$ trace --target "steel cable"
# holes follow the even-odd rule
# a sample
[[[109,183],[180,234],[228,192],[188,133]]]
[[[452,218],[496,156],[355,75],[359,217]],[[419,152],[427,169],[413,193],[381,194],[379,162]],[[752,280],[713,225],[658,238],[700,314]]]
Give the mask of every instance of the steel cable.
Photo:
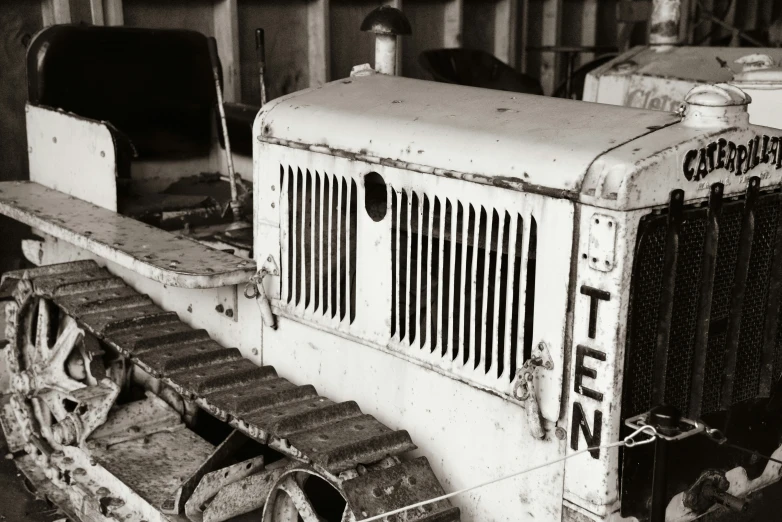
[[[481,488],[522,475],[571,459],[582,454],[603,449],[610,449],[616,447],[632,447],[652,443],[657,437],[657,431],[651,426],[646,425],[640,428],[621,440],[608,444],[587,448],[559,458],[510,474],[433,498],[380,514],[366,518],[358,519],[358,522],[374,522],[384,518],[451,498],[473,490]],[[649,434],[648,438],[636,442],[635,438],[642,433]]]

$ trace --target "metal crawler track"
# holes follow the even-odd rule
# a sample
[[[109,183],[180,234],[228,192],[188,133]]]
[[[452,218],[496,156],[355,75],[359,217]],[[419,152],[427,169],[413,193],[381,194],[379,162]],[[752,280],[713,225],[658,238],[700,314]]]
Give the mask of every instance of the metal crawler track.
[[[36,296],[49,299],[85,329],[147,372],[164,382],[214,415],[255,439],[329,476],[339,477],[344,494],[357,520],[389,511],[444,494],[425,457],[407,461],[392,460],[416,448],[406,430],[395,431],[362,412],[354,401],[336,403],[319,395],[312,385],[298,386],[279,376],[273,367],[256,365],[242,356],[238,349],[224,347],[210,338],[206,330],[196,330],[181,322],[176,313],[165,311],[93,261],[81,261],[9,273],[4,276],[0,289],[0,299],[9,297],[21,279],[29,281]],[[407,513],[406,521],[451,522],[460,520],[459,510],[445,500]],[[385,460],[388,464],[363,473],[362,467]]]

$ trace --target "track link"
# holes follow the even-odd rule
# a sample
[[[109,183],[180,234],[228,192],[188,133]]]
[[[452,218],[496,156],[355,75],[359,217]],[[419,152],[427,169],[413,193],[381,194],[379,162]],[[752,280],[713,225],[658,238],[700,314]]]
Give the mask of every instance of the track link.
[[[214,415],[255,439],[335,477],[343,477],[342,486],[350,506],[358,520],[442,495],[443,491],[425,456],[365,472],[363,467],[393,457],[402,456],[416,448],[407,431],[390,429],[370,415],[363,414],[355,401],[337,403],[319,395],[312,385],[299,386],[279,376],[273,367],[256,365],[242,356],[238,349],[224,347],[210,338],[206,331],[194,329],[180,321],[176,313],[165,311],[93,261],[80,261],[6,273],[0,284],[0,299],[9,298],[21,280],[30,282],[34,295],[49,299],[78,322],[80,326],[140,367]],[[441,501],[407,513],[406,521],[453,522],[460,520],[459,510],[446,501]]]

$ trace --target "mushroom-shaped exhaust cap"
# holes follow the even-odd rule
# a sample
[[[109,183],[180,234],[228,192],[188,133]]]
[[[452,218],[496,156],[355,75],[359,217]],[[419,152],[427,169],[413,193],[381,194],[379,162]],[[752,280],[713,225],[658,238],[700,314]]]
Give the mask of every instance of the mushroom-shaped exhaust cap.
[[[387,35],[407,35],[413,33],[408,19],[401,10],[385,5],[371,11],[363,21],[361,27],[361,31],[370,31],[376,34]]]

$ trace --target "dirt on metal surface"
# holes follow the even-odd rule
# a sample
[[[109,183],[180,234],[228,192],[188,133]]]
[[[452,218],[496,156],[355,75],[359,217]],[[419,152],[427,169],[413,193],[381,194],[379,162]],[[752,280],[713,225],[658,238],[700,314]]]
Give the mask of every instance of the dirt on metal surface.
[[[4,435],[0,430],[0,522],[52,522],[63,519],[64,515],[45,500],[39,498],[28,489],[23,475],[17,470],[13,459],[6,458],[9,454]]]
[[[240,357],[238,350],[222,348],[203,331],[188,329],[174,313],[166,312],[126,286],[117,286],[118,280],[92,262],[83,261],[5,274],[0,287],[19,286],[31,290],[24,303],[34,296],[51,301],[83,328],[146,372],[252,438],[299,461],[308,475],[324,477],[336,489],[347,482],[363,491],[354,501],[363,505],[362,496],[374,494],[360,487],[369,476],[361,471],[369,468],[375,481],[394,483],[405,476],[407,468],[396,457],[416,448],[406,431],[390,429],[369,415],[363,415],[354,402],[336,404],[319,396],[312,385],[298,386],[278,376],[272,366],[258,366]],[[94,436],[89,444],[89,453],[105,472],[99,481],[117,481],[110,489],[118,492],[117,503],[123,500],[127,517],[139,513],[126,498],[128,488],[158,509],[181,482],[193,474],[212,452],[212,446],[198,440],[196,435],[183,427],[118,443],[115,436],[123,430],[112,427],[103,429],[115,444],[109,445]],[[405,490],[405,499],[413,503],[440,495],[443,491],[425,459],[418,459],[421,469]],[[52,457],[55,466],[75,476],[81,466],[83,477],[86,464],[74,462],[78,455],[74,448],[63,448],[70,458]],[[459,520],[459,510],[444,502],[432,507],[431,512],[412,514],[414,520],[445,515],[449,521]],[[377,511],[384,512],[393,506],[395,497],[374,499]],[[141,431],[134,415],[124,415],[119,421],[129,424]],[[149,509],[145,502],[138,510]]]
[[[73,243],[103,258],[135,271],[151,279],[171,286],[187,288],[210,288],[246,283],[255,272],[255,262],[204,246],[183,236],[175,235],[32,182],[4,182],[0,187],[0,212],[28,225],[38,228],[44,232]]]

